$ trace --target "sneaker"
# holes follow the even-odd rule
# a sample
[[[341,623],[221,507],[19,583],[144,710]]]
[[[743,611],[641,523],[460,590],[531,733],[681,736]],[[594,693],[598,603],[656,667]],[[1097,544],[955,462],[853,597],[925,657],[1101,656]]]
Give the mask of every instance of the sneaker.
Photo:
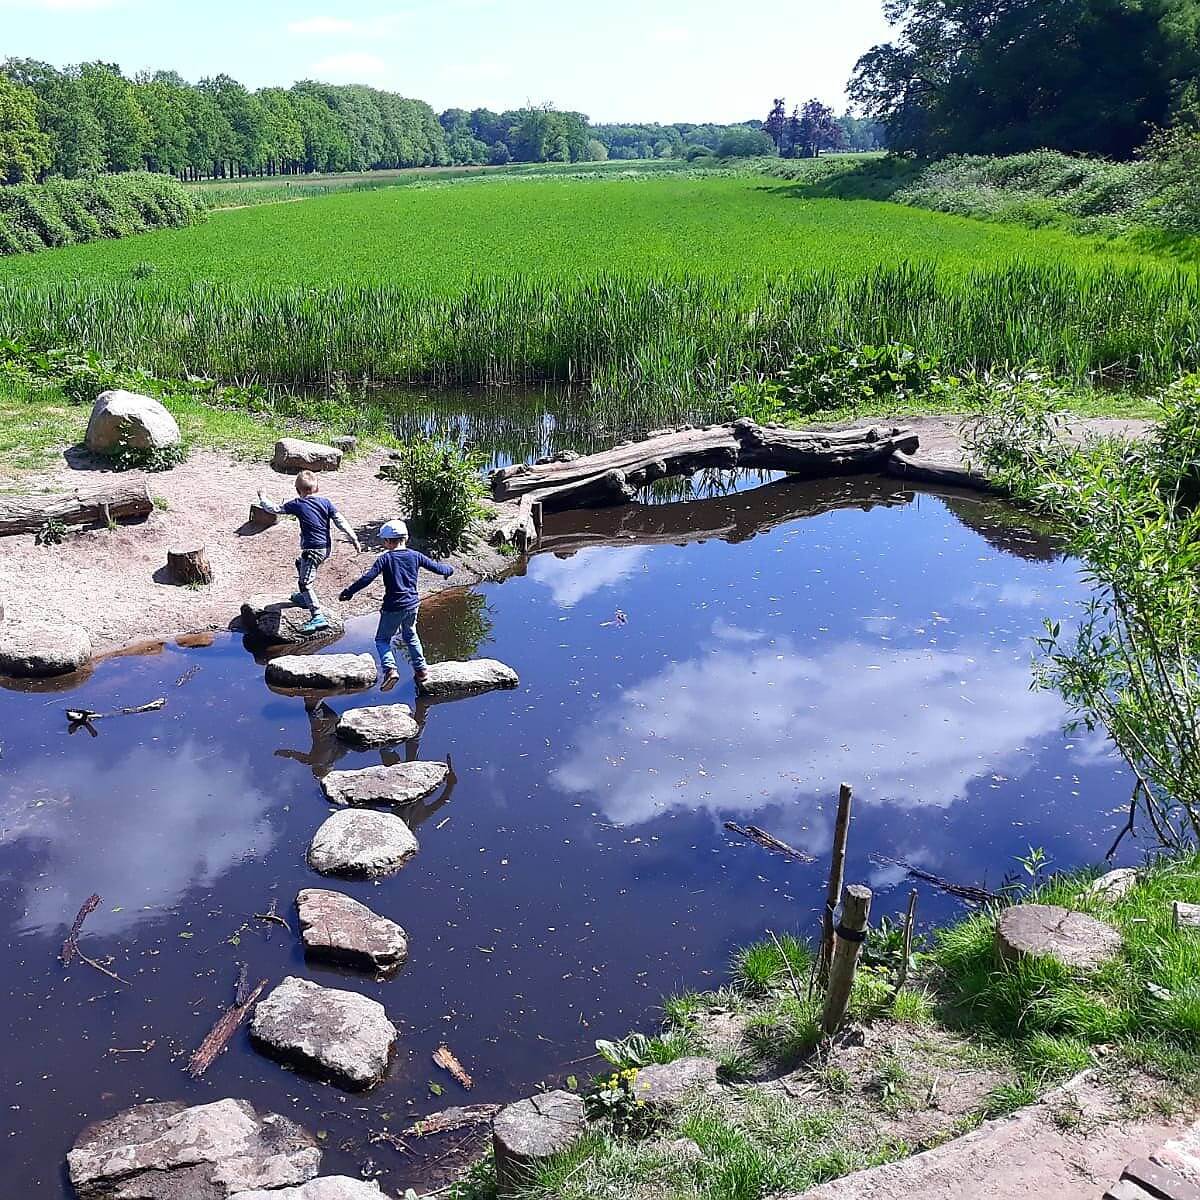
[[[329,621],[322,613],[314,616],[299,629],[302,634],[310,634],[318,632],[329,627]]]
[[[381,692],[388,692],[396,686],[400,678],[399,673],[395,670],[389,670],[382,681],[381,688]]]

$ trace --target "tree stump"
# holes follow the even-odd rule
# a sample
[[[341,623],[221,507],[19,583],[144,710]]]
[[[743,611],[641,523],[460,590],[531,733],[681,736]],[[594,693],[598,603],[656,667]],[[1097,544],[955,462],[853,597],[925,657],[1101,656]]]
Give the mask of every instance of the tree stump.
[[[1000,956],[1011,963],[1029,958],[1050,957],[1068,966],[1083,969],[1096,967],[1118,955],[1122,944],[1120,934],[1110,926],[1085,914],[1054,906],[1035,904],[1022,904],[1009,907],[1002,912],[997,923],[996,942]]]
[[[501,1196],[510,1195],[522,1186],[539,1164],[568,1149],[587,1130],[583,1100],[579,1096],[563,1091],[552,1091],[512,1104],[498,1112],[493,1121],[493,1142],[498,1190]]]
[[[207,556],[206,548],[201,547],[193,549],[169,549],[167,557],[167,564],[172,580],[178,584],[191,585],[210,584],[213,580],[213,572]]]

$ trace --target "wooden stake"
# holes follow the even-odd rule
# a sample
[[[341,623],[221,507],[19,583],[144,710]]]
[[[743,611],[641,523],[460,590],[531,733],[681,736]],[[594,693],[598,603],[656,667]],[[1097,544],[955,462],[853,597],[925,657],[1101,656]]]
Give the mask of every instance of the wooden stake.
[[[903,990],[906,982],[911,956],[915,917],[915,913],[918,897],[917,889],[913,889],[910,893],[905,921],[902,958],[898,972],[895,991],[897,995]]]
[[[822,937],[818,962],[818,978],[822,986],[827,985],[834,946],[834,914],[843,885],[848,836],[851,818],[852,790],[848,784],[843,783],[840,788],[831,859],[830,874],[827,891],[825,911],[823,917]]]
[[[823,1032],[827,1038],[838,1032],[844,1023],[863,942],[865,938],[872,898],[872,890],[862,885],[849,885],[843,892],[841,922],[835,930],[835,945],[829,972],[829,980],[823,1019]]]

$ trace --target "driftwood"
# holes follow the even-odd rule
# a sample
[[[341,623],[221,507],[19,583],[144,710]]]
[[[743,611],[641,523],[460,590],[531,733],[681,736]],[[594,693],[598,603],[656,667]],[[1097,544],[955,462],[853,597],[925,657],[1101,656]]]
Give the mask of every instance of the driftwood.
[[[797,861],[810,864],[816,861],[812,856],[791,846],[758,827],[753,825],[743,827],[732,821],[725,821],[724,828],[757,843],[765,848],[782,854]]]
[[[873,853],[869,856],[876,863],[902,868],[909,876],[928,883],[947,894],[971,903],[980,904],[991,904],[1002,900],[1002,895],[977,886],[954,883],[901,859],[892,858],[881,854]]]
[[[187,585],[211,584],[213,580],[213,571],[204,546],[190,549],[183,548],[169,549],[167,555],[167,567],[172,580],[178,584]]]
[[[72,726],[89,725],[94,721],[119,716],[144,714],[161,710],[166,704],[166,697],[162,697],[142,705],[123,708],[106,712],[98,712],[86,709],[75,710],[71,709],[65,710],[65,715]]]
[[[475,1126],[487,1123],[492,1119],[502,1106],[498,1104],[477,1104],[446,1109],[421,1119],[403,1130],[404,1135],[418,1138],[439,1135],[469,1126]]]
[[[245,999],[235,1003],[222,1014],[190,1059],[187,1071],[194,1078],[201,1077],[225,1048],[269,982],[263,978]]]
[[[470,1090],[474,1083],[473,1079],[450,1049],[444,1043],[432,1055],[435,1065],[445,1070],[466,1090]]]
[[[531,494],[523,495],[516,505],[506,505],[497,511],[497,517],[491,536],[492,544],[511,545],[520,553],[524,553],[538,544],[542,523],[542,504]]]
[[[79,910],[68,935],[63,944],[60,953],[60,959],[64,965],[69,965],[73,958],[79,953],[78,940],[82,927],[87,918],[101,904],[101,897],[97,894],[93,894],[84,903]]]
[[[105,489],[85,493],[78,491],[65,495],[53,496],[0,497],[0,536],[24,533],[35,533],[51,522],[67,525],[106,524],[122,519],[145,518],[153,511],[153,503],[145,482],[118,482]]]

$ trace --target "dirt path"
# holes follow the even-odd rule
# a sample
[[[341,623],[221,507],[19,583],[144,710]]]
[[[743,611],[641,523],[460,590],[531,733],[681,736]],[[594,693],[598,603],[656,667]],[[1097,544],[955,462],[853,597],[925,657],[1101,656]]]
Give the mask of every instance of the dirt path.
[[[277,502],[294,496],[293,478],[275,473],[267,464],[242,462],[222,454],[198,452],[173,470],[145,477],[159,506],[144,522],[70,533],[62,545],[39,547],[29,535],[0,538],[0,601],[7,616],[69,621],[88,630],[97,656],[139,642],[229,627],[245,598],[260,592],[293,592],[298,528],[289,518],[264,531],[247,526],[249,506],[259,488]],[[381,548],[375,532],[397,509],[395,486],[376,478],[383,453],[347,462],[341,471],[322,476],[322,488],[355,528],[368,550],[358,557],[335,530],[335,552],[318,577],[318,593],[328,601],[372,563],[370,547]],[[211,586],[193,589],[167,583],[164,570],[168,548],[206,545],[216,580]],[[64,491],[101,484],[104,474],[65,467],[25,481],[30,490]],[[490,550],[458,560],[452,585],[469,585],[504,568],[507,560]],[[358,615],[378,608],[377,587],[338,607],[344,615]],[[439,578],[423,574],[422,584],[431,592],[447,586]]]

